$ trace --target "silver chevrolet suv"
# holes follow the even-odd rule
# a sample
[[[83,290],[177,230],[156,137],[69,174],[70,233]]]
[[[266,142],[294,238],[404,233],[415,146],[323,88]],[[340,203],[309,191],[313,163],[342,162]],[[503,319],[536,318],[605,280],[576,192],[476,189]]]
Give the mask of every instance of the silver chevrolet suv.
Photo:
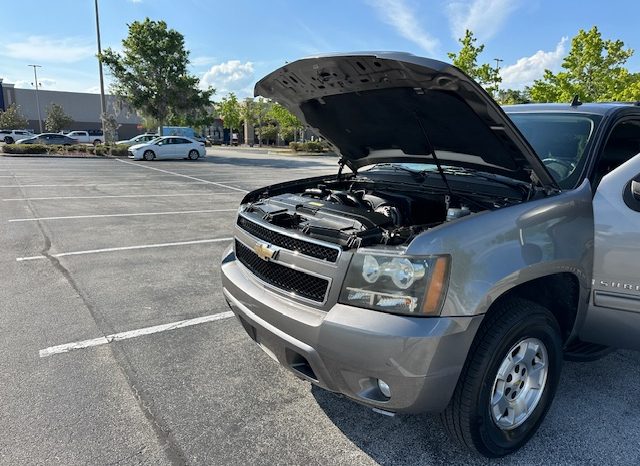
[[[358,53],[302,59],[278,69],[257,83],[254,94],[274,99],[295,113],[306,125],[328,141],[342,158],[336,174],[273,185],[248,193],[238,210],[234,243],[221,260],[224,295],[249,336],[271,357],[299,377],[385,413],[439,412],[449,435],[474,451],[493,458],[518,450],[536,431],[553,401],[564,359],[594,360],[616,347],[640,349],[640,247],[640,156],[640,107],[628,104],[584,104],[526,105],[501,108],[478,85],[458,69],[446,63],[402,53]]]

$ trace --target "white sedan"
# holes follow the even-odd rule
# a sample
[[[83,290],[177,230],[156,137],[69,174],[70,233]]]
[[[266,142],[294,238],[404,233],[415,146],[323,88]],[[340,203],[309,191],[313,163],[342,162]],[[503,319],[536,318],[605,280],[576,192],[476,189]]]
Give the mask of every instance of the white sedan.
[[[149,160],[173,158],[187,158],[191,160],[195,160],[206,155],[204,143],[199,142],[190,138],[181,136],[161,136],[145,143],[137,144],[132,146],[128,149],[129,157],[135,160]]]

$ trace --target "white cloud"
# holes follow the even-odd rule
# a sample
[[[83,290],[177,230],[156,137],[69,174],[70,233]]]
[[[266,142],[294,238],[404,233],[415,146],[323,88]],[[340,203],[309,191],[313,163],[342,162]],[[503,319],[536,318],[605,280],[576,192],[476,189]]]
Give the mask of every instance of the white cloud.
[[[540,50],[530,56],[520,58],[514,64],[504,67],[500,72],[502,79],[501,87],[519,89],[521,89],[528,85],[532,84],[534,80],[542,77],[545,69],[549,69],[555,72],[560,67],[566,52],[567,37],[562,37],[553,51],[546,51]]]
[[[216,57],[208,56],[197,56],[190,59],[191,66],[192,65],[197,66],[203,66],[208,65],[216,61]]]
[[[51,90],[55,88],[57,83],[56,80],[48,78],[41,78],[39,77],[38,81],[39,83],[39,87],[44,90]],[[16,88],[34,88],[34,80],[18,80],[14,83]]]
[[[200,84],[203,88],[210,86],[216,89],[216,96],[223,96],[230,92],[235,92],[240,97],[246,97],[252,95],[251,89],[251,85],[254,81],[254,64],[249,61],[243,63],[239,60],[230,60],[226,62],[214,65],[206,72],[201,77]]]
[[[466,29],[471,30],[476,38],[482,43],[492,37],[499,31],[510,15],[522,5],[522,0],[471,0],[461,1],[458,0],[449,2],[447,9],[452,34],[455,39],[464,37]]]
[[[73,63],[94,56],[96,52],[95,46],[86,44],[93,42],[85,38],[68,38],[56,39],[44,36],[29,36],[25,41],[8,43],[1,46],[0,50],[0,54],[10,57],[18,59],[42,62]]]
[[[439,42],[424,30],[417,19],[419,17],[406,2],[405,0],[369,0],[369,2],[377,10],[383,21],[395,28],[398,34],[417,45],[429,54],[435,54],[438,46]]]

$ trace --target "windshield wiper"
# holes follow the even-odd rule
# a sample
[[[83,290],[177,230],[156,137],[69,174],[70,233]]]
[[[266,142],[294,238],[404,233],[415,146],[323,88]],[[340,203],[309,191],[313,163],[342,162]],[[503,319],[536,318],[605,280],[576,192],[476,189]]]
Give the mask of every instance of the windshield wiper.
[[[494,174],[469,168],[459,167],[447,167],[442,170],[448,174],[455,176],[468,176],[482,179],[494,182],[513,188],[521,190],[528,196],[532,190],[532,185],[526,182]],[[422,173],[437,173],[437,170],[429,169],[425,169]]]
[[[402,171],[407,172],[411,174],[419,180],[424,182],[425,176],[425,170],[414,170],[395,163],[377,163],[373,168],[383,167],[384,168],[390,168],[397,171]]]

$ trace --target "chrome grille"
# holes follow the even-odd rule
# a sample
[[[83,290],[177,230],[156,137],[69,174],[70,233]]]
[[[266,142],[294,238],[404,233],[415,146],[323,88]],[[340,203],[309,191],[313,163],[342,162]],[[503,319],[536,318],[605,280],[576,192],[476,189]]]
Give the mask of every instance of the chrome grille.
[[[240,242],[236,240],[235,244],[236,256],[238,260],[258,278],[267,283],[288,292],[292,292],[304,298],[318,302],[324,301],[329,284],[329,280],[318,277],[269,261],[263,260],[249,248]]]
[[[339,253],[338,249],[294,238],[274,231],[264,227],[239,215],[237,221],[238,226],[250,234],[260,239],[279,247],[289,250],[298,252],[304,255],[336,263]]]

